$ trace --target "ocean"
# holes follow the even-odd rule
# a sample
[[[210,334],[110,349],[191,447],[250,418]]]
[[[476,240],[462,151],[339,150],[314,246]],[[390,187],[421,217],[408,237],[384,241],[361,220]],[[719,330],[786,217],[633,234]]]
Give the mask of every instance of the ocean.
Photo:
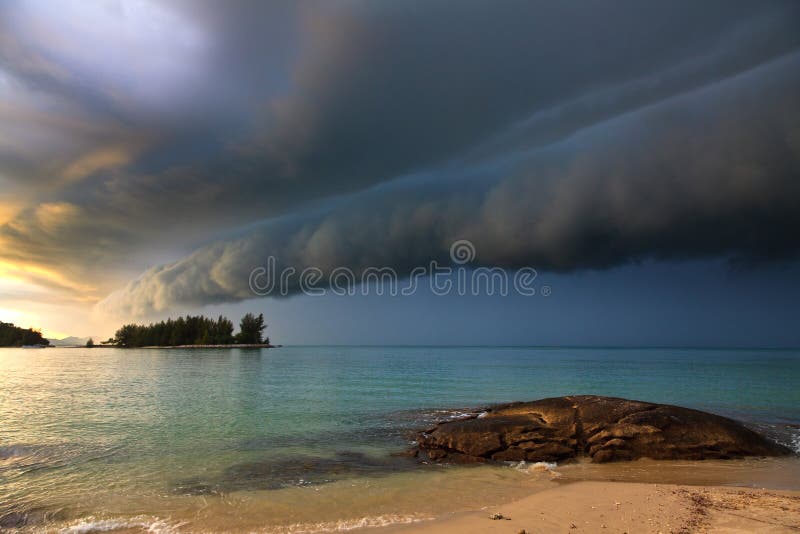
[[[296,346],[271,349],[0,349],[0,530],[31,532],[151,531],[314,532],[420,521],[442,514],[522,496],[552,482],[554,476],[707,482],[799,488],[797,459],[704,463],[699,476],[697,463],[641,463],[538,469],[516,466],[448,467],[424,465],[394,454],[410,447],[415,430],[488,404],[574,394],[596,394],[683,405],[735,418],[800,451],[800,349],[558,347],[392,347]]]

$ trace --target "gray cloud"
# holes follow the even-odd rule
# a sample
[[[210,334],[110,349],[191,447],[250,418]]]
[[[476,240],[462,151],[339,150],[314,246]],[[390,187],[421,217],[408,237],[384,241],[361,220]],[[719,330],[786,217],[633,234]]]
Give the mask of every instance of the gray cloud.
[[[495,155],[468,170],[473,176],[452,182],[431,179],[423,186],[398,184],[356,196],[322,214],[273,221],[240,236],[203,247],[180,261],[153,268],[100,304],[104,310],[141,315],[172,308],[252,298],[248,284],[249,272],[272,254],[281,266],[317,267],[327,271],[342,265],[358,272],[369,266],[392,266],[403,272],[434,259],[446,262],[451,241],[470,238],[478,249],[476,264],[514,268],[525,265],[556,271],[606,267],[649,258],[672,259],[725,256],[745,263],[795,258],[800,248],[800,215],[795,208],[800,200],[800,100],[800,55],[795,54],[720,82],[598,124],[548,147]]]
[[[9,1],[0,5],[0,94],[9,104],[0,106],[0,217],[4,202],[23,204],[14,217],[0,222],[0,257],[56,268],[72,280],[91,280],[98,294],[118,286],[133,272],[234,234],[238,237],[203,250],[226,257],[224,265],[198,260],[191,269],[160,268],[158,288],[128,307],[141,309],[242,298],[240,271],[270,248],[297,263],[353,263],[350,247],[386,232],[407,260],[393,256],[383,246],[357,253],[359,259],[408,266],[424,255],[440,256],[451,236],[467,232],[480,242],[483,253],[506,266],[532,261],[556,269],[605,265],[658,250],[636,251],[628,231],[590,221],[619,215],[606,204],[591,205],[581,188],[614,184],[622,147],[599,136],[588,151],[573,148],[574,141],[629,115],[650,116],[641,109],[730,77],[791,53],[800,46],[800,6],[794,1],[623,2],[462,2],[456,11],[449,2],[227,2],[168,0],[104,6],[80,3],[54,17],[48,3]],[[579,225],[599,225],[596,241],[621,239],[620,253],[608,254],[579,241],[593,235]],[[602,179],[578,178],[582,164],[608,168]],[[616,186],[620,195],[646,196],[632,179]],[[731,247],[698,242],[696,254],[729,251]],[[661,152],[651,149],[625,158],[662,160]],[[618,133],[610,138],[634,147],[641,144]],[[243,229],[267,221],[256,234],[242,237]],[[402,188],[413,174],[424,189]],[[328,214],[322,218],[305,215],[312,208]],[[762,140],[774,134],[758,127]],[[542,234],[532,244],[529,229]],[[722,141],[712,151],[739,141]],[[690,113],[683,122],[698,124]]]
[[[719,4],[645,5],[640,2],[617,2],[609,4],[512,2],[491,5],[481,2],[463,2],[456,13],[447,2],[367,4],[359,9],[323,9],[311,11],[306,18],[308,49],[295,73],[296,92],[275,104],[262,139],[248,148],[275,165],[278,186],[331,194],[347,192],[450,161],[518,121],[535,114],[551,112],[602,89],[627,87],[628,96],[573,107],[546,128],[549,134],[526,139],[526,145],[555,141],[580,127],[756,65],[799,46],[794,24],[785,20],[790,4],[773,4],[761,10],[750,4]],[[715,50],[720,41],[728,41],[728,54]],[[629,84],[649,80],[637,89]],[[697,60],[710,53],[709,61]]]

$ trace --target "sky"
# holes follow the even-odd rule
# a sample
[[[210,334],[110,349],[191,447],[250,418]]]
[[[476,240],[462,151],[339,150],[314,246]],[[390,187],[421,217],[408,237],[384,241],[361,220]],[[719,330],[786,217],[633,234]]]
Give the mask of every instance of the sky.
[[[799,346],[800,330],[800,5],[795,1],[470,1],[369,1],[297,2],[150,0],[111,1],[10,0],[0,3],[0,320],[40,328],[49,336],[109,336],[124,322],[147,322],[186,313],[265,314],[273,341],[288,344],[317,343]],[[473,275],[480,268],[506,273],[535,272],[535,294],[438,294],[425,282],[411,295],[330,293],[331,275],[341,268],[359,278],[373,268],[391,269],[402,282],[433,261]],[[253,274],[273,257],[277,272],[315,270],[324,296],[310,295],[297,277],[279,294],[253,291]],[[454,243],[467,244],[468,262],[454,255]]]

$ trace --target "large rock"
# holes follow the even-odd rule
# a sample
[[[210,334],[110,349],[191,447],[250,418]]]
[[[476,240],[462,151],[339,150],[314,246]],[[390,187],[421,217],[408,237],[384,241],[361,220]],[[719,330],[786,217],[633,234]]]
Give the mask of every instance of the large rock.
[[[778,456],[792,453],[788,448],[768,440],[737,422],[720,416],[686,408],[615,398],[586,395],[554,398],[496,406],[478,415],[455,421],[444,422],[418,436],[418,449],[432,461],[462,462],[513,461],[563,461],[586,456],[593,462],[604,462],[642,458],[663,459],[724,459],[748,456]]]

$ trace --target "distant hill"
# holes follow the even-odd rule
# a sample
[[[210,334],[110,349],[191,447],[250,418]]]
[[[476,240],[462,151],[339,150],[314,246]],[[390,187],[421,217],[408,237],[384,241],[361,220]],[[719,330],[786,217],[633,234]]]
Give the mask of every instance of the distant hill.
[[[59,347],[68,346],[84,346],[89,339],[89,337],[79,337],[71,336],[61,339],[48,339],[51,346]]]

